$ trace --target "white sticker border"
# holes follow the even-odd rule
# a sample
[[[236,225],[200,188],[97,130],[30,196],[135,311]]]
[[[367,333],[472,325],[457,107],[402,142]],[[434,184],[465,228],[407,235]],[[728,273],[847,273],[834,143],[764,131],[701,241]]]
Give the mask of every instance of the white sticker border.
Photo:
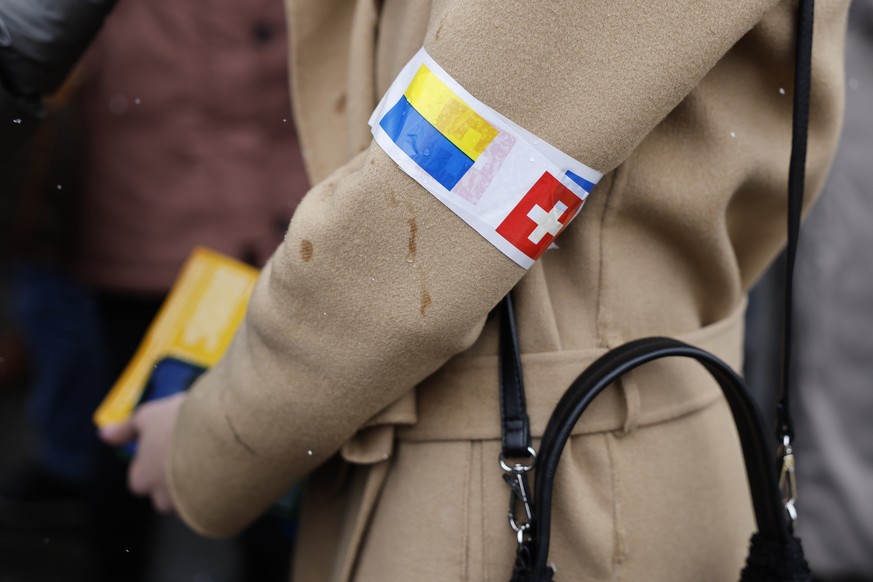
[[[533,184],[531,182],[519,189],[520,174],[538,177],[547,171],[584,202],[589,193],[565,174],[569,170],[596,186],[603,174],[576,160],[487,106],[470,94],[430,57],[423,46],[403,68],[372,114],[368,122],[375,140],[401,169],[442,202],[482,236],[520,266],[527,270],[536,262],[496,232],[496,228],[518,204]],[[499,196],[492,195],[485,206],[474,205],[448,190],[410,158],[386,133],[379,122],[403,95],[423,63],[460,98],[470,107],[501,132],[507,132],[515,137],[516,143],[511,153],[528,160],[530,164],[525,170],[519,164],[502,167],[487,189],[499,192]],[[574,219],[575,215],[568,220],[567,225]]]

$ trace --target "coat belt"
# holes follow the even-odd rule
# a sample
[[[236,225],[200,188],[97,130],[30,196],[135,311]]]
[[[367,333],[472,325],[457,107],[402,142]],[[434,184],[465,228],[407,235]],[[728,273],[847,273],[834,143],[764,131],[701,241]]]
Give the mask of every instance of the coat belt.
[[[392,440],[417,441],[487,440],[500,438],[499,398],[497,384],[498,356],[461,357],[452,360],[399,401],[376,416],[343,448],[343,457],[350,462],[368,464],[383,460],[393,451]],[[667,421],[699,410],[722,398],[721,391],[708,373],[696,362],[678,358],[653,362],[628,374],[598,397],[591,405],[573,431],[575,435],[609,431],[628,431],[639,427]],[[574,379],[588,366],[608,350],[601,348],[526,354],[522,355],[528,409],[533,437],[540,437],[556,404]],[[745,305],[743,302],[728,318],[692,332],[678,335],[677,339],[715,353],[736,370],[741,368]]]

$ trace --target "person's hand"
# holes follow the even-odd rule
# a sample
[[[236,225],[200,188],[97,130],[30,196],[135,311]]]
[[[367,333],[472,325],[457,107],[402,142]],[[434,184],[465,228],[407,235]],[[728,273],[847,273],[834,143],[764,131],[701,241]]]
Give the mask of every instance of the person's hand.
[[[106,426],[100,430],[100,438],[109,445],[118,446],[134,440],[138,441],[136,454],[131,463],[128,475],[128,486],[135,495],[150,496],[155,509],[162,513],[170,513],[174,509],[167,482],[165,466],[174,425],[179,410],[186,393],[181,393],[144,404],[137,409],[129,421],[121,424]]]

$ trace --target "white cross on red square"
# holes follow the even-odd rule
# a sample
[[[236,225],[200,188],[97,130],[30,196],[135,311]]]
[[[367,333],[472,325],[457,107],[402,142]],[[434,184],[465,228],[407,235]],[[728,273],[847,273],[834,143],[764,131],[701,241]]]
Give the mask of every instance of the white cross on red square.
[[[564,225],[560,222],[560,218],[566,211],[568,207],[563,203],[558,201],[550,211],[546,211],[538,205],[535,205],[527,215],[533,221],[538,225],[528,237],[533,244],[538,244],[546,234],[556,237]]]
[[[545,172],[497,228],[496,232],[531,259],[538,259],[555,238],[576,214],[584,201],[549,173]]]

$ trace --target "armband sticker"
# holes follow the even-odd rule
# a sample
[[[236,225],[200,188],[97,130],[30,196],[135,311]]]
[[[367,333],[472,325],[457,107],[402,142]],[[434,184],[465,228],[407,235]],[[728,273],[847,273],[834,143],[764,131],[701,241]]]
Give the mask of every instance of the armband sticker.
[[[422,48],[402,70],[370,118],[369,123],[376,142],[403,170],[511,259],[524,268],[530,268],[580,210],[588,194],[603,175],[575,160],[478,101],[445,72]]]

